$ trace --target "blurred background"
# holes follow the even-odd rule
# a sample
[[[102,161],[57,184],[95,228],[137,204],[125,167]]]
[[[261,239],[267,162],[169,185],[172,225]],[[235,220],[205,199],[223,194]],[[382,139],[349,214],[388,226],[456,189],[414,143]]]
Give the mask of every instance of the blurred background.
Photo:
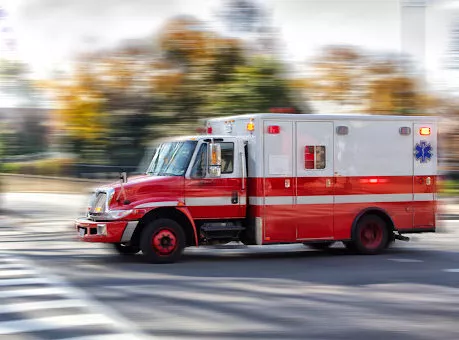
[[[443,192],[449,195],[454,193],[459,160],[458,96],[459,92],[459,2],[450,0],[423,1],[381,0],[286,1],[282,0],[182,0],[160,1],[140,0],[133,2],[106,0],[0,0],[0,173],[95,179],[112,179],[121,168],[133,174],[144,170],[157,140],[165,136],[200,133],[205,118],[221,115],[284,111],[301,114],[318,113],[365,113],[391,115],[435,115],[440,117],[440,167],[445,177]],[[4,186],[15,180],[10,176],[2,175]]]
[[[221,339],[458,339],[459,255],[459,0],[4,0],[0,0],[0,339],[150,339]],[[439,165],[442,176],[440,207],[436,234],[412,235],[410,243],[399,242],[381,257],[354,256],[338,245],[327,252],[315,251],[302,245],[190,247],[183,262],[172,265],[149,265],[134,257],[119,257],[110,246],[76,241],[73,219],[87,212],[87,191],[107,181],[117,180],[120,169],[132,174],[144,171],[159,140],[173,135],[205,133],[204,119],[216,116],[263,112],[406,115],[434,115],[439,117]]]

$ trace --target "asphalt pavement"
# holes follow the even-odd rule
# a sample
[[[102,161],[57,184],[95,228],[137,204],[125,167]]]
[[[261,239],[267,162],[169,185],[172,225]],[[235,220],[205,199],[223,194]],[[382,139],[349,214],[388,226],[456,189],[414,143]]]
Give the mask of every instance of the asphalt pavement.
[[[313,251],[301,245],[254,247],[187,248],[182,262],[169,265],[155,265],[144,263],[141,256],[120,257],[107,245],[82,243],[75,239],[71,220],[84,210],[86,197],[72,195],[10,194],[6,196],[5,214],[0,219],[0,339],[193,339],[459,339],[459,223],[455,218],[459,211],[452,201],[443,207],[445,220],[440,222],[439,233],[414,235],[410,242],[398,242],[384,254],[375,256],[351,255],[339,244],[327,252]]]

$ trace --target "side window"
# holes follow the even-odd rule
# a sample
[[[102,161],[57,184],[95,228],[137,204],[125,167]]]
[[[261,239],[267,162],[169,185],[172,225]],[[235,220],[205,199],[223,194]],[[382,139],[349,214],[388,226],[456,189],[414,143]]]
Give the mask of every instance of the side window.
[[[194,178],[203,178],[206,176],[207,154],[207,144],[203,143],[205,144],[202,144],[196,158],[195,162],[191,171],[191,177]]]
[[[308,170],[321,170],[326,168],[326,147],[324,146],[305,146],[305,154],[304,152],[305,158],[305,169]]]
[[[229,174],[233,173],[234,165],[234,143],[227,142],[223,142],[221,145],[221,150],[222,174]],[[202,144],[198,153],[194,164],[191,171],[191,178],[201,178],[206,177],[207,171],[206,172],[207,158],[207,144]]]
[[[233,173],[234,165],[234,143],[224,142],[225,143],[221,143],[221,150],[222,170],[221,174],[229,174]]]

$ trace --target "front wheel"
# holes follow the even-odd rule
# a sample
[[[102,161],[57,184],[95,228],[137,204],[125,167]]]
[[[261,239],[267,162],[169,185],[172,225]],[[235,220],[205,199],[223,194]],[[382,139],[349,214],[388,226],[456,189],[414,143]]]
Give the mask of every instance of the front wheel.
[[[387,247],[389,238],[389,235],[387,223],[380,217],[376,215],[366,215],[359,220],[354,231],[351,244],[360,254],[377,254]]]
[[[127,245],[121,243],[117,243],[113,245],[115,250],[120,254],[123,255],[132,255],[137,254],[140,250],[139,246]]]
[[[179,224],[174,220],[163,218],[152,222],[143,230],[140,242],[140,248],[147,261],[153,263],[172,263],[179,260],[185,247],[185,235],[183,230]]]

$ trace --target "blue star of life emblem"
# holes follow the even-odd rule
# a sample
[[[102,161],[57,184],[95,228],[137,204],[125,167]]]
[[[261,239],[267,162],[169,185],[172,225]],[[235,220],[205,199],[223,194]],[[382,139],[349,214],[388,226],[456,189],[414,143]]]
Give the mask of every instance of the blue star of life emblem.
[[[433,154],[432,153],[432,149],[431,144],[425,141],[421,141],[421,142],[416,144],[415,150],[414,155],[415,153],[416,160],[420,161],[422,163],[427,163],[431,158]]]

